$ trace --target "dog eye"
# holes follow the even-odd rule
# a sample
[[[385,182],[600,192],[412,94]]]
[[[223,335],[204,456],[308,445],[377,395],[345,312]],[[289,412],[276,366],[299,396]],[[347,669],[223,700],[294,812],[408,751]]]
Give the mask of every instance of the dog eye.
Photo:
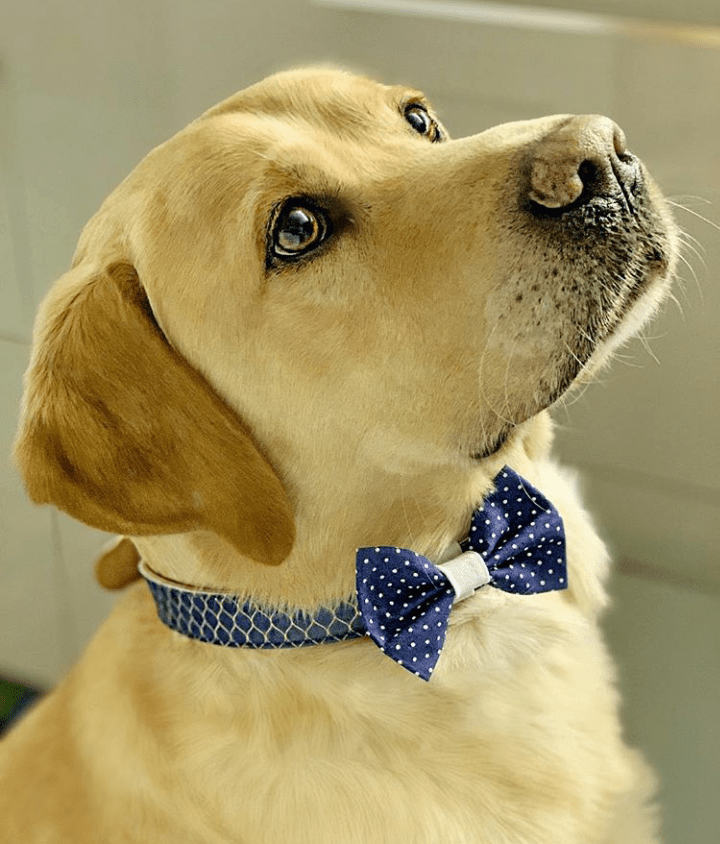
[[[327,221],[324,215],[320,212],[303,205],[293,203],[286,205],[279,215],[273,229],[272,246],[274,254],[279,257],[293,257],[301,255],[320,245],[327,235],[328,231]]]
[[[428,137],[434,142],[441,140],[442,136],[439,127],[423,106],[416,103],[407,106],[404,111],[405,118],[409,125],[419,134]]]

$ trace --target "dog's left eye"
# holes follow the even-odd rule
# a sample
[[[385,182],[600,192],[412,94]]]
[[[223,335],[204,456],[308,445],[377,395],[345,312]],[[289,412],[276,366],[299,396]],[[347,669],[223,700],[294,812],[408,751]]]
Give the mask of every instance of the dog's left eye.
[[[439,126],[422,104],[412,103],[405,108],[404,113],[405,118],[409,125],[419,134],[428,137],[434,142],[441,140],[442,136]]]
[[[319,245],[327,236],[329,229],[326,216],[320,211],[301,204],[288,203],[280,212],[273,228],[272,239],[272,250],[277,257],[284,258],[290,258],[303,255]]]

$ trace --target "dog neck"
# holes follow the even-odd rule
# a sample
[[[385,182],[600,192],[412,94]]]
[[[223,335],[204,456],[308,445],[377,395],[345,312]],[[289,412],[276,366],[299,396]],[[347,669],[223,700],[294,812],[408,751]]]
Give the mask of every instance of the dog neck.
[[[296,542],[288,558],[278,567],[260,565],[243,556],[219,535],[205,531],[171,535],[133,538],[142,558],[152,570],[177,583],[192,587],[230,593],[271,606],[288,606],[299,609],[311,609],[347,599],[354,594],[356,547],[379,544],[409,547],[432,560],[438,560],[450,544],[466,535],[471,513],[491,487],[493,477],[506,462],[522,474],[531,472],[532,460],[549,449],[550,427],[544,414],[519,427],[518,433],[492,458],[440,467],[412,476],[392,475],[379,469],[338,477],[339,489],[320,484],[314,495],[299,495],[296,506]]]

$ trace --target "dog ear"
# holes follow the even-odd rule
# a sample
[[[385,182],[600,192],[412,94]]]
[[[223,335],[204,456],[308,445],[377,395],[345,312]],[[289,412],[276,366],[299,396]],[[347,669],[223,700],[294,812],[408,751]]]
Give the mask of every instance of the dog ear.
[[[216,395],[206,381],[170,346],[157,324],[134,267],[121,261],[93,274],[76,267],[58,282],[43,304],[37,322],[34,353],[26,376],[22,418],[15,452],[29,495],[37,503],[52,503],[79,520],[106,531],[131,535],[165,534],[207,528],[226,538],[243,554],[259,562],[276,565],[286,558],[294,542],[294,526],[290,505],[280,481],[236,414]]]
[[[118,536],[106,543],[95,561],[95,573],[97,582],[103,587],[109,590],[120,590],[141,577],[138,567],[140,560],[140,555],[132,541],[127,537]]]

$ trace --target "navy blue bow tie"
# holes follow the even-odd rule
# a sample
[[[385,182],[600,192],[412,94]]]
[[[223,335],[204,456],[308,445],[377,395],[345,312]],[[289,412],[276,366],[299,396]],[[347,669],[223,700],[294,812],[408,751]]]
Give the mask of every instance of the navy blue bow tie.
[[[561,517],[551,503],[536,489],[506,465],[494,479],[495,491],[486,496],[481,509],[474,511],[469,535],[458,557],[436,565],[414,551],[388,546],[357,549],[356,584],[359,608],[370,636],[384,653],[423,679],[429,680],[444,644],[449,614],[454,601],[467,597],[486,583],[509,593],[528,594],[567,588],[565,536]]]

